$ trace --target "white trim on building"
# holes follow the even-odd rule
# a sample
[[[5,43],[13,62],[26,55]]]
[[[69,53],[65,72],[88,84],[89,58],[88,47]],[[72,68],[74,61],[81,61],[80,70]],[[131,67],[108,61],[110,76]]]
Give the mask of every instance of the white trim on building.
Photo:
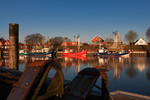
[[[148,43],[142,38],[141,38],[135,42],[135,45],[148,45]]]

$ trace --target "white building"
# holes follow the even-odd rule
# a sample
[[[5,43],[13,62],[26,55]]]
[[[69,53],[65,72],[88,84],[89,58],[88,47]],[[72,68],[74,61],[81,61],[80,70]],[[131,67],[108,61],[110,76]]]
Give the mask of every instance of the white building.
[[[135,42],[135,45],[148,45],[147,41],[146,43],[145,40],[142,38],[141,38]]]

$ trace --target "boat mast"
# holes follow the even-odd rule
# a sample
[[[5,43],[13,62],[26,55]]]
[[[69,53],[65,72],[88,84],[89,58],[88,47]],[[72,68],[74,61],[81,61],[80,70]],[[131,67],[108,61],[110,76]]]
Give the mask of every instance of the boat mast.
[[[65,37],[64,39],[64,44],[65,50],[67,47],[67,45]]]
[[[24,50],[27,49],[26,44],[26,39],[24,39]]]
[[[78,51],[80,48],[80,37],[79,33],[77,37],[78,45]]]
[[[48,47],[50,44],[50,39],[48,35]]]

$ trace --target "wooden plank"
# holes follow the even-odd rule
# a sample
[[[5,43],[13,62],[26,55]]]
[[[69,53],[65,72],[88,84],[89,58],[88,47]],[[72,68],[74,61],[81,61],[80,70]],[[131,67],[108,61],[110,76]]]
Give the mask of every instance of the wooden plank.
[[[70,85],[66,88],[65,92],[66,92],[65,100],[85,100],[88,95],[91,91],[98,78],[101,74],[101,72],[105,72],[109,70],[104,69],[100,69],[98,70],[94,68],[87,68],[83,70],[79,72],[79,73],[73,80]]]
[[[8,97],[7,100],[25,100],[27,97],[34,84],[38,77],[40,72],[42,71],[43,67],[45,67],[46,64],[52,62],[50,61],[46,60],[48,61],[41,61],[41,64],[40,61],[35,61],[35,62],[30,64],[24,72],[14,88],[13,88]],[[35,67],[34,65],[35,63]]]
[[[67,90],[67,95],[69,95],[85,99],[87,95],[88,95],[96,81],[98,77],[96,76],[86,75],[82,76],[84,75],[77,75],[79,76],[75,77],[76,78],[72,81],[70,86],[69,87],[68,92]]]

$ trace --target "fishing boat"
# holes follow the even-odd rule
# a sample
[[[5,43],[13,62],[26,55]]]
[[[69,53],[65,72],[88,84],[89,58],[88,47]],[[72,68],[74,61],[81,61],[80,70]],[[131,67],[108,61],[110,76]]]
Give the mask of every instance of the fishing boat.
[[[50,50],[47,48],[42,48],[44,49],[36,50],[32,49],[32,51],[28,52],[30,51],[24,50],[19,50],[19,55],[23,55],[36,56],[46,56],[50,57],[54,56],[55,53],[54,50]]]
[[[94,54],[95,56],[106,57],[129,57],[129,53],[125,52],[118,52],[114,53],[98,53]]]
[[[30,55],[28,54],[30,53],[25,50],[19,50],[19,55]]]
[[[79,33],[76,39],[76,36],[75,38],[75,42],[77,40],[77,45],[78,51],[76,52],[75,53],[73,49],[68,49],[70,48],[65,49],[63,53],[62,51],[62,56],[85,56],[87,54],[87,50],[82,50],[81,52],[80,47],[81,45]],[[65,46],[67,47],[66,41],[64,41]]]
[[[94,53],[94,56],[105,57],[129,57],[129,52],[127,51],[123,51],[111,53],[107,51],[109,50],[103,48],[101,49],[99,49],[98,53]]]
[[[54,52],[55,51],[51,50],[47,52],[31,52],[30,51],[29,56],[47,56],[52,57],[54,53]]]
[[[99,49],[98,52],[94,54],[94,56],[107,57],[129,57],[129,52],[127,51],[122,50],[124,49],[125,45],[123,45],[120,39],[119,32],[115,31],[117,32],[113,32],[114,37],[114,41],[112,45],[110,46],[108,46],[105,48],[101,46],[101,42],[99,45]]]
[[[87,54],[87,50],[79,52],[71,52],[67,50],[64,50],[66,51],[62,53],[62,56],[85,56]]]
[[[87,57],[83,56],[62,56],[62,58],[71,58],[80,59],[84,61],[87,61]]]

